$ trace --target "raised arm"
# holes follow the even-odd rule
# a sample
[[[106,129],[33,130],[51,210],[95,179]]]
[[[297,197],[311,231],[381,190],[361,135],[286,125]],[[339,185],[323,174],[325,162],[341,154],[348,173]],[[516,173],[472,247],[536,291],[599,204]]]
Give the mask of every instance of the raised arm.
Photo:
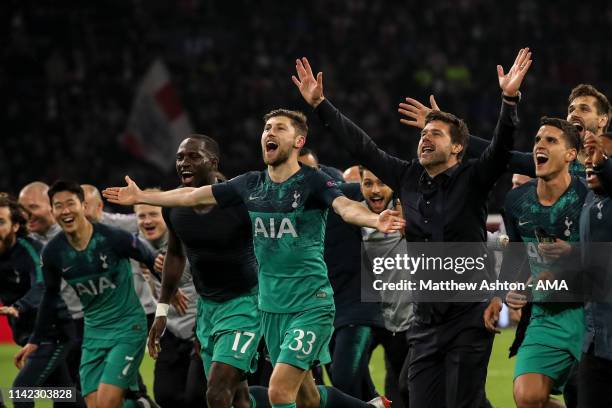
[[[501,89],[505,96],[512,98],[518,95],[518,90],[527,71],[531,64],[531,53],[526,49],[521,49],[510,71],[504,75],[503,68],[498,65],[498,77]],[[430,95],[430,100],[431,108],[413,98],[406,97],[404,102],[399,104],[398,111],[403,117],[399,121],[408,126],[416,127],[422,129],[425,125],[425,119],[428,113],[434,110],[440,110],[433,95]],[[511,151],[507,163],[507,170],[513,173],[523,174],[531,177],[535,177],[535,166],[531,152],[527,152]],[[467,159],[476,158],[480,158],[488,148],[491,142],[470,134],[470,138],[465,156]]]
[[[197,188],[188,187],[180,188],[163,192],[151,191],[142,191],[135,182],[127,175],[125,178],[127,186],[123,187],[109,187],[103,190],[102,194],[109,202],[124,205],[146,204],[165,207],[192,207],[202,205],[217,204],[213,195],[211,186],[204,186]]]
[[[357,162],[374,172],[382,181],[393,189],[399,191],[401,177],[403,172],[410,166],[410,162],[400,159],[388,154],[379,148],[365,132],[344,115],[326,99],[323,93],[323,75],[320,71],[315,78],[307,58],[296,60],[297,77],[293,75],[292,79],[306,102],[314,108],[319,118],[332,133],[340,145],[346,149]]]
[[[384,233],[389,233],[401,230],[405,225],[405,220],[400,217],[399,211],[390,210],[386,210],[379,214],[374,213],[360,203],[349,199],[343,196],[335,198],[332,203],[332,207],[337,214],[346,222],[352,224],[363,227],[375,228]]]
[[[533,178],[536,177],[535,172],[535,165],[532,152],[511,151],[508,163],[507,169],[509,172],[528,176]],[[491,142],[488,140],[472,135],[470,136],[468,147],[466,154],[467,158],[474,158],[478,157],[487,149]]]
[[[477,164],[476,180],[485,188],[490,188],[501,175],[506,171],[515,132],[518,126],[518,118],[516,105],[520,97],[519,89],[529,68],[532,64],[531,55],[527,47],[519,51],[513,65],[507,74],[504,74],[504,70],[499,64],[497,68],[498,80],[503,100],[500,114],[491,144],[485,150],[478,159]]]

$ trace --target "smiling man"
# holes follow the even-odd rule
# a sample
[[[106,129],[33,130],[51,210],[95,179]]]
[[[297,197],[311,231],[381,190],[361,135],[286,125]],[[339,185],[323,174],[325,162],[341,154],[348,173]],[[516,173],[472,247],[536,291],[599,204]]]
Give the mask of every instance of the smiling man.
[[[49,187],[44,182],[35,181],[23,187],[19,194],[18,200],[20,205],[28,211],[28,217],[27,228],[32,237],[44,245],[61,230],[53,217],[51,208],[47,194]]]
[[[81,390],[89,407],[121,407],[126,389],[138,390],[137,374],[144,352],[147,325],[143,309],[134,290],[129,258],[145,263],[152,271],[154,264],[154,254],[135,237],[124,231],[100,224],[93,224],[85,217],[84,192],[78,183],[58,181],[49,189],[48,194],[53,210],[53,215],[64,232],[51,240],[42,251],[42,270],[45,286],[45,291],[40,305],[35,329],[30,341],[21,352],[21,359],[36,350],[41,340],[48,331],[53,320],[62,277],[76,292],[83,307],[85,323],[80,371]]]

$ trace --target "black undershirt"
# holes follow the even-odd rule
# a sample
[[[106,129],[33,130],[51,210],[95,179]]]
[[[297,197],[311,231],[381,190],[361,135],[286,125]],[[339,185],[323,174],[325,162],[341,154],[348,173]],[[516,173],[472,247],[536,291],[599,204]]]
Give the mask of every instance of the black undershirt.
[[[214,207],[207,213],[200,214],[191,208],[164,208],[163,215],[169,229],[174,232],[181,242],[190,264],[194,282],[197,292],[206,299],[220,302],[229,300],[250,291],[257,283],[257,264],[253,250],[251,221],[245,206],[241,204],[225,208]]]

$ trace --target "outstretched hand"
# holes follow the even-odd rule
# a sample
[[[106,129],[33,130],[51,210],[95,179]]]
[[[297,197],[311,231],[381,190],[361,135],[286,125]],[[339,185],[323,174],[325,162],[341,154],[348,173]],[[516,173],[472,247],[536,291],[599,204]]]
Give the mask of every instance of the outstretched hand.
[[[504,95],[512,97],[517,95],[524,78],[532,63],[531,55],[532,55],[528,48],[520,49],[514,62],[507,74],[504,74],[504,70],[501,65],[497,65],[497,69],[499,84]]]
[[[323,76],[322,72],[318,72],[315,80],[315,78],[312,70],[307,58],[303,57],[302,59],[296,59],[296,69],[297,77],[293,74],[292,80],[299,90],[305,101],[314,108],[320,104],[325,98],[323,94]]]
[[[386,233],[390,233],[402,230],[406,224],[405,220],[401,216],[399,211],[397,211],[388,209],[379,214],[379,215],[376,227],[380,232]]]
[[[440,110],[435,100],[434,95],[430,95],[429,100],[430,100],[431,108],[428,107],[415,99],[409,97],[405,97],[406,103],[400,103],[399,105],[398,112],[409,119],[400,118],[400,122],[408,126],[413,126],[421,129],[425,127],[425,117],[433,110]]]
[[[125,179],[127,186],[123,187],[109,187],[103,190],[102,194],[109,202],[124,205],[133,205],[138,203],[139,198],[142,191],[138,186],[129,176],[125,176]]]

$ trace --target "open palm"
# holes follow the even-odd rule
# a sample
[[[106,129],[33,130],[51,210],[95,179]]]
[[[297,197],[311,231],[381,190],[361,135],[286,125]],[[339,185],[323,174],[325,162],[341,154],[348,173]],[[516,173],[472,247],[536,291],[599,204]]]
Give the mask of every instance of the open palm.
[[[307,103],[312,106],[315,107],[324,100],[323,91],[323,75],[320,71],[315,78],[311,67],[306,57],[296,60],[296,69],[297,77],[292,75],[292,80],[299,90],[301,94]]]
[[[498,78],[500,87],[505,95],[509,96],[513,96],[517,95],[524,78],[532,63],[531,55],[532,55],[528,48],[522,48],[518,53],[514,63],[506,75],[504,72],[504,68],[500,65],[497,66]]]
[[[405,226],[405,220],[400,216],[400,212],[398,211],[388,209],[379,214],[377,229],[381,232],[386,233],[390,233],[394,232],[399,231]]]
[[[128,176],[124,177],[128,186],[122,187],[109,187],[103,190],[102,194],[109,202],[124,205],[133,205],[138,203],[139,196],[142,191],[134,181]]]

